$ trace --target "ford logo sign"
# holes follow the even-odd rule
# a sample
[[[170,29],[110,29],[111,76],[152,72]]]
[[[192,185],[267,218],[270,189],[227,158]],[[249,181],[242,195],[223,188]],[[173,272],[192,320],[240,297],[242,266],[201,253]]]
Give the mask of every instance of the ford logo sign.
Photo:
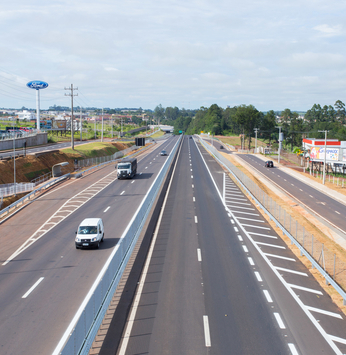
[[[47,88],[48,87],[48,83],[41,81],[31,81],[25,85],[27,85],[27,87],[38,90],[41,89]]]

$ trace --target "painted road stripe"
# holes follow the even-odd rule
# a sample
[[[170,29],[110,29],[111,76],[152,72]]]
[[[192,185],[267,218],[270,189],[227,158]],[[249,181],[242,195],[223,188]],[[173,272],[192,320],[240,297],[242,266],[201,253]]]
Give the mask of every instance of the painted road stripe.
[[[243,239],[241,235],[238,235],[238,239],[241,241],[243,241]]]
[[[229,205],[227,204],[228,207],[242,209],[254,211],[256,210],[253,208],[243,207],[239,206]],[[229,210],[232,212],[237,212],[239,211]]]
[[[250,257],[248,257],[248,258],[250,265],[254,266],[255,264],[252,258]]]
[[[282,249],[287,249],[283,246],[280,246],[266,243],[260,242],[255,242],[256,244],[270,247]]]
[[[123,191],[119,194],[122,195],[126,192],[124,191]]]
[[[236,203],[237,205],[236,206],[232,206],[238,208],[238,205],[243,205],[251,206],[251,204],[249,203],[245,203],[241,202],[231,201],[231,204],[232,203]],[[230,201],[228,201],[229,203],[230,203]],[[232,200],[234,200],[233,198]],[[226,199],[227,201],[227,198]]]
[[[288,343],[288,345],[292,355],[299,355],[298,351],[296,349],[295,345],[292,343]]]
[[[264,234],[256,233],[252,232],[248,232],[248,234],[260,236],[268,238],[277,239],[277,238],[276,236],[272,236]]]
[[[235,232],[239,232],[238,228],[236,227],[234,227]]]
[[[273,301],[268,291],[267,290],[263,290],[263,292],[267,300],[267,302],[272,303]]]
[[[262,282],[263,281],[259,273],[259,272],[256,271],[254,272],[256,277],[259,282]]]
[[[257,222],[261,223],[265,223],[264,222],[263,220],[249,219],[251,218],[241,217],[237,217],[237,219],[241,219],[249,221]]]
[[[329,338],[333,341],[340,342],[338,343],[346,344],[346,339],[338,337],[331,335],[328,334]]]
[[[294,261],[295,262],[296,260],[292,258],[285,257],[273,254],[263,253],[264,255],[268,257],[272,257],[281,259],[290,261]]]
[[[235,221],[232,219],[230,220],[232,224],[235,224]]]
[[[240,211],[231,211],[234,213],[239,213],[249,215],[256,216],[260,216],[260,215],[255,213],[251,213]],[[238,216],[237,218],[239,218]]]
[[[209,327],[208,316],[204,315],[203,318],[204,331],[205,339],[205,345],[206,347],[210,347],[211,345],[210,332]]]
[[[270,230],[270,228],[266,227],[262,227],[253,225],[245,224],[242,223],[243,228],[244,227],[248,227],[261,229]]]
[[[134,180],[130,183],[132,184],[136,181]]]
[[[197,216],[195,216],[195,223],[198,223]]]
[[[246,246],[245,245],[241,246],[243,247],[244,252],[248,253],[249,252]]]
[[[197,252],[198,261],[202,262],[200,261],[202,261],[201,251],[198,247]]]
[[[193,202],[195,202],[195,197],[193,197]]]
[[[323,314],[337,318],[342,319],[342,316],[340,314],[324,310],[313,307],[307,306],[305,307],[310,311],[311,311]]]
[[[193,178],[193,175],[191,175],[191,178]]]
[[[275,267],[276,270],[282,271],[295,274],[308,277],[308,273],[307,275],[306,273],[293,270],[280,267]]]
[[[231,197],[226,196],[226,200],[230,200],[241,201],[249,201],[245,198],[241,198]]]
[[[23,298],[27,298],[28,295],[41,283],[44,278],[45,277],[41,277],[26,293],[21,297]]]
[[[304,291],[313,293],[321,295],[322,295],[324,294],[320,291],[309,288],[303,287],[298,285],[290,284],[288,283],[287,285],[292,288],[297,289]]]
[[[109,206],[103,211],[106,212],[110,209],[110,206]]]
[[[274,311],[274,315],[278,324],[281,330],[282,329],[286,329],[286,328],[283,322],[279,313],[275,312]]]
[[[194,184],[192,184],[192,188],[194,188]]]

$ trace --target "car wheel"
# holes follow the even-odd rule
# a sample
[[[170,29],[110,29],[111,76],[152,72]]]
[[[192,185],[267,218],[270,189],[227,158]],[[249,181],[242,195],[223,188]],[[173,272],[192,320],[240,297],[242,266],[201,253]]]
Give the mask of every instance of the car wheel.
[[[96,245],[96,249],[99,249],[100,245],[100,244],[99,240]]]
[[[104,232],[101,240],[102,243],[104,240]]]
[[[80,248],[76,245],[75,244],[76,249],[78,249]]]

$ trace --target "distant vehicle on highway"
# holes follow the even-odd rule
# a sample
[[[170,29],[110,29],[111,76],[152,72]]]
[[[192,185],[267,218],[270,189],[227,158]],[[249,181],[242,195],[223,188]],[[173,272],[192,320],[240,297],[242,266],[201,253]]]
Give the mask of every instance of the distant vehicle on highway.
[[[223,145],[220,145],[220,149],[224,149]]]
[[[167,156],[168,155],[166,150],[162,150],[160,153],[161,156]]]
[[[85,218],[80,224],[76,233],[75,243],[76,249],[83,248],[99,248],[100,244],[104,239],[104,229],[103,222],[101,218]]]
[[[265,167],[273,168],[274,166],[274,165],[273,161],[266,161],[265,163]]]

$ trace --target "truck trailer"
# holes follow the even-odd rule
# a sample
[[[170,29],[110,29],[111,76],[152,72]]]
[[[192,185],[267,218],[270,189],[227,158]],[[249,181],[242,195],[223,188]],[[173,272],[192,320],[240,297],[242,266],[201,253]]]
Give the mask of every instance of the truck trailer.
[[[124,158],[118,163],[116,167],[117,171],[117,175],[118,179],[131,178],[132,178],[136,175],[137,169],[137,159],[135,158]]]

